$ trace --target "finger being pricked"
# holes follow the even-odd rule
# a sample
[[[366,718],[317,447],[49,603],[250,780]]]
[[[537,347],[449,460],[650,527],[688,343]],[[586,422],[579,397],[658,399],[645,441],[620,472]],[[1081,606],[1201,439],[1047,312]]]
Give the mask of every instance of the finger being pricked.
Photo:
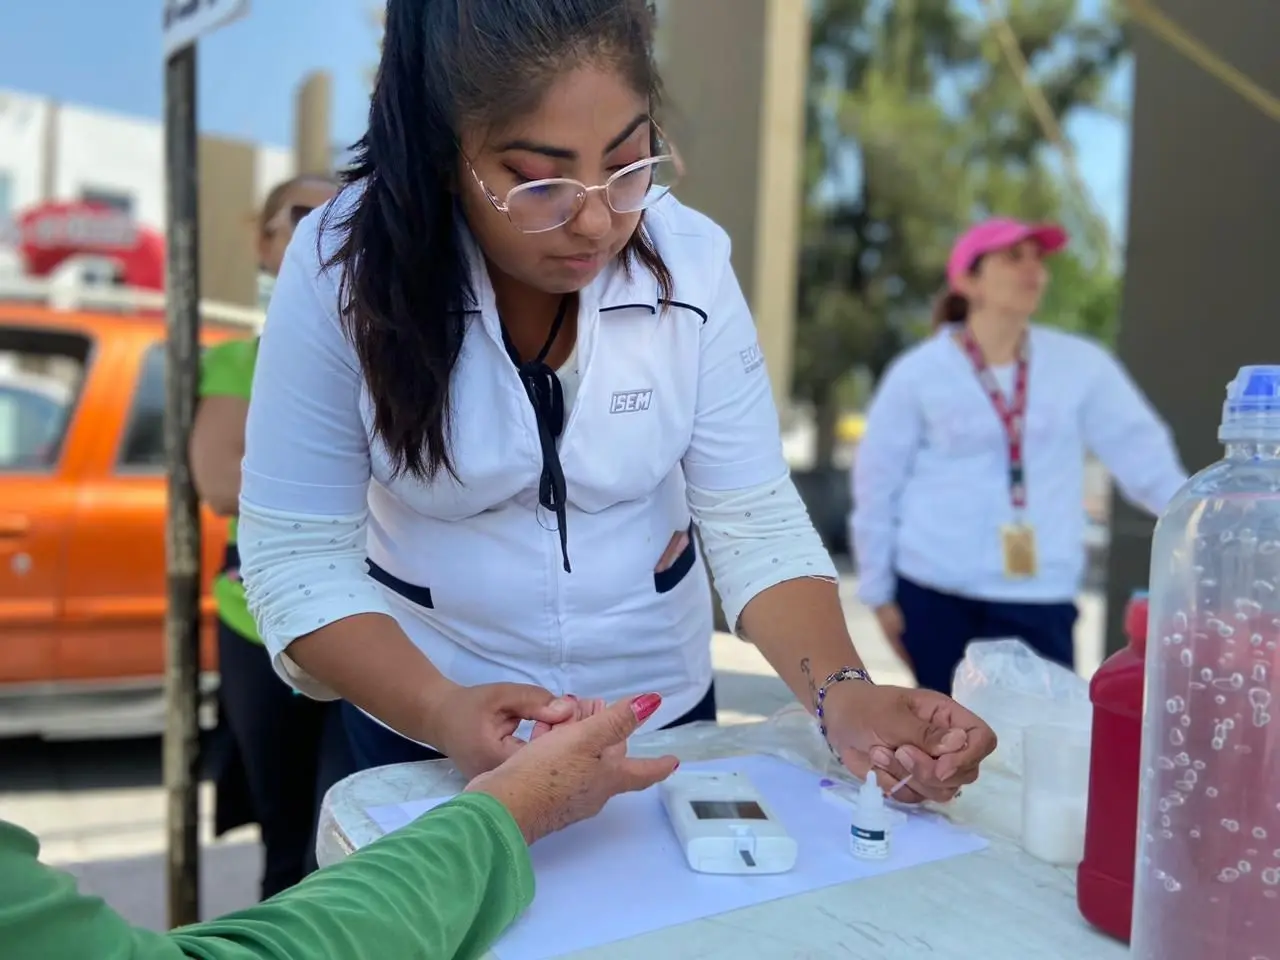
[[[894,798],[909,803],[927,800],[937,803],[948,803],[959,794],[961,788],[977,779],[977,768],[962,771],[949,778],[940,777],[938,770],[941,761],[911,744],[890,752],[885,746],[872,748],[872,763],[878,774],[878,782],[887,792],[902,784]]]
[[[872,749],[872,756],[853,749],[846,749],[842,755],[842,764],[856,776],[865,781],[870,776],[874,776],[878,784],[886,794],[895,787],[902,785],[894,795],[895,800],[909,804],[921,803],[929,798],[916,791],[910,782],[901,784],[908,774],[894,758],[893,753],[880,746]],[[876,763],[877,753],[882,761],[886,753],[889,759],[882,763]]]

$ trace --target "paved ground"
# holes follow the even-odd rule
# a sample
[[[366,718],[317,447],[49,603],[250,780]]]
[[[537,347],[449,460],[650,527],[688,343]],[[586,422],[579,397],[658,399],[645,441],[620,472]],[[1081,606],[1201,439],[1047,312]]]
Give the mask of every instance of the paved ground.
[[[70,869],[80,877],[84,888],[104,897],[133,921],[156,929],[164,926],[163,850],[164,797],[160,786],[160,748],[157,740],[59,744],[0,741],[0,818],[19,823],[41,836],[46,861]],[[728,635],[717,635],[713,645],[723,722],[738,722],[765,717],[788,702],[791,695],[754,648]],[[214,843],[206,824],[203,888],[204,916],[213,916],[254,902],[259,861],[255,832],[248,828]],[[880,636],[869,611],[852,598],[853,582],[849,577],[842,588],[849,624],[871,672],[882,682],[910,683],[910,679]],[[1101,660],[1102,598],[1092,592],[1081,597],[1081,617],[1076,633],[1077,659],[1082,675],[1089,676]]]

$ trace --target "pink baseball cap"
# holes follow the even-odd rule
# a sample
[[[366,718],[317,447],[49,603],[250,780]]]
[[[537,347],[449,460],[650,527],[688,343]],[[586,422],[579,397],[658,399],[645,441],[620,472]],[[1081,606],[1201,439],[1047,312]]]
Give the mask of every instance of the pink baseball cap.
[[[1035,240],[1046,254],[1057,252],[1067,245],[1069,237],[1065,229],[1055,224],[1032,224],[1009,218],[990,218],[970,227],[955,243],[949,257],[947,267],[947,279],[951,289],[957,289],[960,278],[967,274],[980,257],[994,251],[1014,246],[1028,239]]]

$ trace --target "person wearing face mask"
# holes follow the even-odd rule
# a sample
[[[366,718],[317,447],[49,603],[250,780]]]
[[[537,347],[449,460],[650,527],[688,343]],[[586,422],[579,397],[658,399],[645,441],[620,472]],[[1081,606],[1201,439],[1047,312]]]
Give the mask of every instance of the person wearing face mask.
[[[200,396],[189,452],[193,479],[201,499],[219,516],[228,517],[229,535],[225,560],[212,586],[218,609],[218,638],[221,685],[219,693],[220,716],[238,764],[229,768],[243,772],[249,810],[240,819],[259,823],[265,852],[260,894],[266,898],[294,884],[314,867],[314,817],[325,788],[347,772],[345,744],[335,707],[296,696],[275,674],[247,606],[239,572],[237,514],[246,417],[259,340],[255,337],[211,346],[202,357]],[[271,189],[257,223],[258,258],[262,275],[273,278],[279,271],[289,241],[302,218],[334,197],[338,185],[330,178],[313,175],[293,178]],[[219,783],[220,819],[226,827],[225,809],[236,794]]]
[[[1049,659],[1073,668],[1076,601],[1085,563],[1083,495],[1086,451],[1092,451],[1110,471],[1127,499],[1155,515],[1187,478],[1168,429],[1116,359],[1090,339],[1031,323],[1049,280],[1044,260],[1069,242],[1062,227],[995,218],[977,224],[956,240],[947,265],[948,289],[936,306],[934,335],[894,360],[878,384],[854,465],[851,537],[856,549],[860,598],[874,609],[883,632],[924,688],[947,692],[970,639],[1017,637]]]
[[[259,299],[263,309],[267,307],[289,243],[299,222],[308,214],[333,199],[339,184],[332,176],[317,174],[303,174],[276,184],[267,194],[256,221],[256,241],[259,270]]]
[[[281,676],[311,697],[340,699],[357,768],[448,756],[464,774],[479,775],[522,749],[519,730],[563,723],[577,698],[613,700],[638,684],[663,693],[655,727],[715,718],[710,585],[695,551],[703,546],[729,621],[760,650],[821,723],[833,751],[856,772],[897,780],[914,768],[906,799],[949,799],[996,744],[989,726],[942,695],[872,684],[849,635],[830,561],[788,474],[770,385],[750,312],[731,266],[727,234],[670,193],[682,170],[678,153],[655,119],[659,82],[652,59],[653,5],[647,0],[469,0],[465,4],[390,0],[368,127],[343,190],[330,205],[303,220],[287,252],[264,331],[250,405],[240,501],[240,543],[249,604]]]

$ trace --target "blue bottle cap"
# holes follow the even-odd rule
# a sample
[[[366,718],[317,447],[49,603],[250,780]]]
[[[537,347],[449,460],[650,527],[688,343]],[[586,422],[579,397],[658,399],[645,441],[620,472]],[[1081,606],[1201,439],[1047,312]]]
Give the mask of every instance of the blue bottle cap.
[[[1267,442],[1280,441],[1280,365],[1249,365],[1241,368],[1228,387],[1218,439],[1225,442]]]

